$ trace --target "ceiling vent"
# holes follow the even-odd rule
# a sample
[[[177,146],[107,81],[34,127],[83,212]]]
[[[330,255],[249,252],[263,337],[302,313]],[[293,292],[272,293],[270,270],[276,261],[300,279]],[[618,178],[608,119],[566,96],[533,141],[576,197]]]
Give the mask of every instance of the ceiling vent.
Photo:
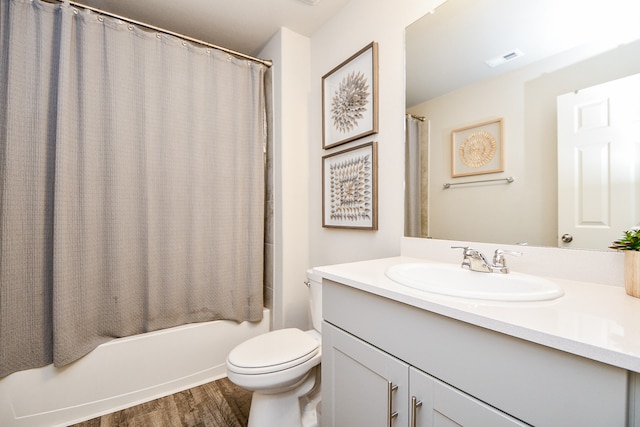
[[[516,49],[503,55],[484,61],[487,65],[493,68],[515,59],[524,55],[519,49]]]

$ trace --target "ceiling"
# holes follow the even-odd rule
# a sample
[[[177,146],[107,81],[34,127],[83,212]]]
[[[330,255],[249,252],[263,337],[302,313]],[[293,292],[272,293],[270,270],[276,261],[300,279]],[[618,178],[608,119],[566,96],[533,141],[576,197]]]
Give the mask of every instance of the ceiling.
[[[259,52],[280,27],[285,27],[304,36],[310,36],[342,8],[350,0],[320,0],[313,6],[302,0],[73,0],[81,3],[144,23],[185,35],[248,55],[257,56]]]

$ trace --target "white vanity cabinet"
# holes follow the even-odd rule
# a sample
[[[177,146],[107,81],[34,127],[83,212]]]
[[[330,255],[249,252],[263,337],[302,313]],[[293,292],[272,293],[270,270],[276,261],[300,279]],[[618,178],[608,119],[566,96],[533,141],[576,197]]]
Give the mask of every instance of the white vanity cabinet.
[[[333,281],[323,279],[323,357],[322,370],[323,392],[323,427],[339,427],[412,426],[412,396],[423,403],[416,411],[416,427],[457,425],[470,426],[621,426],[632,425],[633,411],[629,407],[633,387],[630,374],[623,369],[476,326]]]
[[[526,426],[527,425],[442,382],[412,367],[410,371],[409,408],[410,427],[423,427],[432,426],[436,427],[459,426],[506,427]]]
[[[398,426],[423,427],[467,426],[510,427],[527,425],[491,407],[353,336],[325,322],[323,326],[323,380],[325,389],[332,391],[323,395],[323,426],[379,427]]]
[[[328,323],[323,322],[323,362],[322,366],[323,396],[323,426],[382,427],[391,425],[400,426],[409,425],[406,409],[409,383],[409,365],[341,330]],[[332,392],[324,393],[327,388]]]

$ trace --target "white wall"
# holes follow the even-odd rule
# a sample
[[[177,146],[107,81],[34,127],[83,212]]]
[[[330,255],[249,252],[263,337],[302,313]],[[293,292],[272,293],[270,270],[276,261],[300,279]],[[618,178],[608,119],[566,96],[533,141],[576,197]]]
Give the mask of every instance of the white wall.
[[[307,288],[304,284],[306,270],[309,266],[309,240],[307,231],[309,222],[307,185],[308,179],[308,106],[310,63],[310,39],[283,27],[268,43],[259,56],[273,60],[274,112],[273,135],[274,148],[273,157],[274,183],[274,218],[273,255],[274,261],[272,299],[273,304],[272,317],[274,329],[289,327],[309,328]]]
[[[525,115],[524,82],[539,74],[539,67],[527,67],[528,72],[517,71],[461,89],[408,109],[413,114],[426,117],[429,122],[430,137],[429,160],[429,236],[438,239],[465,240],[510,243],[525,242],[536,245],[555,246],[556,179],[555,140],[543,140],[532,150],[527,151],[524,137]],[[502,117],[504,141],[503,152],[505,169],[502,173],[455,178],[451,178],[451,132],[457,129]],[[508,185],[504,183],[475,186],[453,187],[448,190],[443,190],[443,184],[502,178],[514,176],[515,182]]]
[[[404,146],[404,28],[440,4],[443,0],[351,0],[338,14],[311,37],[311,83],[309,135],[309,257],[310,265],[315,266],[383,257],[399,254],[401,238],[404,232],[403,216]],[[321,77],[372,41],[378,42],[379,66],[379,133],[327,150],[322,150],[322,98]],[[378,141],[378,231],[372,231],[322,228],[322,156],[369,141]]]

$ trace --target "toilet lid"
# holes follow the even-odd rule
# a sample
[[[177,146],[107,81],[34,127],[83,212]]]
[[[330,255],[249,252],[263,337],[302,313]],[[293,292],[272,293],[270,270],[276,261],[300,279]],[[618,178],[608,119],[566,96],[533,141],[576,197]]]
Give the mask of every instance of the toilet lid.
[[[243,371],[248,369],[256,374],[283,370],[309,360],[319,352],[319,342],[310,335],[296,328],[290,328],[270,332],[252,338],[234,348],[229,354],[227,362]]]

